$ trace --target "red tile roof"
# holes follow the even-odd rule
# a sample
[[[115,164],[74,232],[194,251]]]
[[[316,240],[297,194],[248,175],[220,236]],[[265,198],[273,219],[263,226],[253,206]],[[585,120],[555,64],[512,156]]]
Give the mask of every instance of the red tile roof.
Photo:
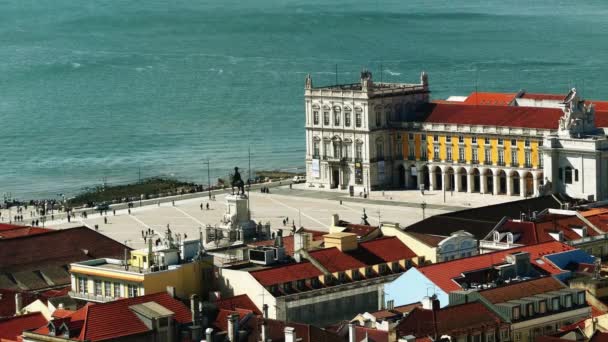
[[[373,265],[381,263],[387,263],[400,260],[413,258],[417,256],[413,251],[404,244],[396,237],[384,237],[361,243],[359,245],[358,251],[369,254],[369,255],[374,257],[374,261],[366,263],[369,265]]]
[[[74,262],[104,257],[121,257],[124,252],[124,245],[86,227],[78,227],[69,229],[55,230],[42,234],[23,236],[10,239],[0,239],[0,272],[24,271],[33,268],[37,269],[43,265],[64,265]]]
[[[289,282],[304,279],[308,279],[317,277],[323,274],[322,272],[308,261],[305,261],[300,263],[292,264],[255,271],[249,273],[263,286],[267,286]]]
[[[248,295],[244,294],[227,298],[220,299],[215,302],[215,304],[219,309],[232,310],[240,309],[249,310],[256,314],[261,315],[262,313],[253,302]]]
[[[64,318],[74,325],[79,331],[77,341],[103,341],[115,339],[121,337],[144,333],[150,331],[147,327],[129,307],[133,305],[149,302],[154,302],[173,312],[175,320],[180,324],[186,324],[192,322],[190,310],[181,302],[163,292],[143,296],[117,300],[111,302],[88,305],[78,310],[71,315]],[[48,334],[48,328],[46,326],[34,331],[40,334]],[[81,325],[74,323],[82,321]]]
[[[380,229],[376,226],[374,226],[358,224],[349,223],[341,220],[340,225],[341,226],[346,228],[342,231],[344,232],[356,234],[359,239],[364,238],[373,233],[378,231]]]
[[[340,272],[353,269],[361,268],[367,265],[353,257],[348,254],[341,251],[335,247],[313,251],[309,252],[310,256],[316,260],[322,265],[330,272]]]
[[[411,312],[414,308],[423,306],[419,302],[417,303],[408,304],[395,307],[391,310],[385,309],[387,310],[381,310],[374,312],[369,313],[377,319],[383,319],[396,316],[403,316],[403,314]]]
[[[558,241],[553,241],[534,245],[525,246],[484,254],[471,257],[443,262],[421,267],[417,269],[439,287],[446,292],[456,291],[461,289],[460,285],[452,280],[462,275],[462,273],[487,268],[497,264],[503,264],[506,256],[510,254],[523,251],[529,253],[531,264],[551,274],[558,274],[563,272],[549,262],[537,263],[536,260],[545,255],[557,253],[575,249]]]
[[[436,247],[442,241],[448,237],[444,236],[428,234],[415,232],[408,232],[405,234],[408,234],[425,244],[432,247]]]
[[[355,327],[356,337],[356,341],[363,341],[366,337],[368,342],[389,342],[389,336],[387,331],[385,331],[369,328],[358,326]]]
[[[459,124],[464,125],[472,125],[493,126],[516,127],[557,130],[559,118],[563,115],[562,109],[531,107],[501,106],[495,106],[483,105],[475,106],[460,104],[438,104],[430,103],[426,112],[427,117],[421,121],[428,123]]]
[[[71,287],[65,287],[65,288],[46,291],[41,293],[36,293],[10,289],[0,289],[0,318],[13,316],[16,312],[15,303],[15,293],[21,293],[23,307],[24,307],[39,299],[45,302],[50,298],[64,296],[68,293]]]
[[[471,329],[480,329],[484,327],[497,327],[503,324],[502,320],[485,306],[479,302],[470,303],[452,306],[448,306],[435,311],[435,318],[432,310],[428,310],[417,308],[413,310],[397,325],[396,330],[399,337],[410,335],[418,337],[435,336],[435,331],[439,337],[444,334],[458,336],[460,332],[465,332]]]
[[[45,233],[49,232],[54,231],[53,229],[34,227],[24,226],[26,227],[20,227],[12,229],[8,229],[0,230],[0,239],[9,239],[18,237]]]
[[[285,253],[288,255],[293,255],[294,249],[294,235],[288,236],[283,236],[283,245],[285,249]],[[303,231],[312,235],[312,241],[323,241],[323,235],[327,234],[327,232],[318,231],[314,230],[306,229],[302,229]],[[274,240],[263,240],[265,241],[260,241],[249,243],[250,246],[274,246]]]
[[[75,311],[68,310],[62,309],[57,309],[52,313],[52,317],[57,318],[65,318],[74,314]]]
[[[562,101],[565,99],[566,95],[558,94],[547,94],[529,93],[525,93],[519,98],[538,100],[553,100]]]
[[[548,276],[531,280],[513,283],[508,285],[479,291],[479,294],[493,304],[506,302],[508,301],[552,291],[560,290],[566,287],[566,286],[552,276]]]
[[[381,264],[400,260],[413,258],[417,255],[407,247],[397,237],[385,237],[357,244],[358,248],[352,251],[343,252],[335,247],[322,249],[313,251],[309,251],[309,255],[317,261],[331,273],[341,272],[373,265]],[[253,277],[263,286],[267,286],[317,277],[323,274],[318,268],[308,261],[270,268],[250,272]]]
[[[608,333],[599,331],[600,330],[596,330],[593,334],[589,340],[589,342],[608,342]]]
[[[506,106],[512,104],[510,103],[514,101],[517,94],[513,93],[502,93],[480,92],[472,92],[463,103],[469,105],[502,105]]]
[[[39,311],[34,313],[18,316],[2,319],[0,319],[0,340],[16,341],[23,331],[28,330],[36,329],[48,323],[46,319]]]
[[[510,232],[514,234],[516,244],[529,245],[557,240],[550,234],[562,231],[565,241],[571,241],[578,240],[583,237],[573,229],[576,228],[586,227],[586,223],[576,216],[571,216],[548,214],[535,222],[527,221],[522,222],[510,220],[506,222],[496,230],[502,233]],[[589,227],[587,230],[587,236],[596,236],[599,234]],[[506,243],[506,236],[500,241]]]

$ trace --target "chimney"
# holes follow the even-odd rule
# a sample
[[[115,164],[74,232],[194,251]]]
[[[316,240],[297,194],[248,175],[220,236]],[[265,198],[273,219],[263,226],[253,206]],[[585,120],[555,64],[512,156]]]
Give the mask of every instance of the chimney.
[[[440,307],[440,302],[435,295],[434,295],[430,297],[426,296],[421,301],[423,309],[428,310],[438,310]]]
[[[337,227],[339,223],[339,215],[337,214],[333,214],[331,218],[331,223],[332,227]]]
[[[285,327],[284,330],[284,341],[287,342],[296,342],[296,336],[295,329],[292,327]]]
[[[200,315],[197,309],[198,307],[198,295],[194,294],[193,293],[190,297],[190,307],[191,311],[192,321],[194,325],[198,325],[199,323]]]
[[[267,328],[268,329],[267,325],[266,320],[263,320],[261,327],[261,341],[263,342],[267,342],[268,334]]]
[[[166,287],[166,291],[172,298],[176,298],[175,289],[176,288],[172,286],[168,286]]]
[[[129,267],[129,263],[128,254],[129,256],[128,248],[124,248],[124,264],[125,270],[127,270],[128,272]]]
[[[213,342],[213,330],[212,328],[208,328],[205,330],[206,342]]]
[[[356,330],[355,323],[351,322],[348,325],[348,341],[351,342],[356,342]]]
[[[237,342],[238,334],[238,327],[239,315],[234,313],[228,316],[228,338],[230,342]]]
[[[387,305],[386,309],[389,310],[393,310],[394,308],[394,300],[388,300],[387,303]]]
[[[15,314],[18,315],[21,313],[23,302],[21,293],[16,293],[15,296]]]
[[[269,308],[268,304],[263,304],[263,317],[266,319],[268,319],[268,306]]]

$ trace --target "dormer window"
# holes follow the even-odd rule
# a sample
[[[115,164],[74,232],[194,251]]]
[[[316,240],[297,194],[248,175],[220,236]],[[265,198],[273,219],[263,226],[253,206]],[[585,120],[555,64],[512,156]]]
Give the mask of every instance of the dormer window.
[[[518,320],[520,317],[520,307],[518,306],[516,306],[512,308],[512,316],[513,320]]]
[[[547,310],[546,306],[547,306],[546,300],[545,302],[544,300],[539,302],[539,313],[541,314],[545,314]]]
[[[527,316],[529,317],[534,316],[535,312],[534,308],[534,304],[532,303],[530,303],[526,305],[527,307]]]
[[[556,311],[559,310],[560,306],[560,302],[559,298],[553,298],[552,300],[551,309],[552,311]]]
[[[572,306],[572,295],[566,295],[565,298],[565,307],[567,308],[571,308]]]

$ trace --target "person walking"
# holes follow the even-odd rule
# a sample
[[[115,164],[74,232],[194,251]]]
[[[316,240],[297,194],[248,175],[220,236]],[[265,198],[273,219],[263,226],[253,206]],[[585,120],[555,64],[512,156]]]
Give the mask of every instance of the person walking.
[[[104,217],[104,224],[107,224],[108,222],[107,217]]]
[[[202,212],[203,208],[203,203],[201,203],[200,205],[200,209]]]
[[[209,203],[206,204],[206,209],[209,210],[210,208]]]

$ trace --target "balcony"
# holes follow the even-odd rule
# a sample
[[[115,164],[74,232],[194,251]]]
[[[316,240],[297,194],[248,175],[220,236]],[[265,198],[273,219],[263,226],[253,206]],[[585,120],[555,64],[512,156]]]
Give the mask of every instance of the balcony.
[[[464,159],[458,159],[458,161],[457,162],[461,164],[465,164],[466,162],[466,160]]]
[[[94,302],[103,303],[115,300],[116,298],[112,297],[108,297],[101,295],[97,295],[89,293],[82,293],[73,291],[69,291],[68,294],[71,297],[75,299],[79,299],[81,300]]]
[[[499,161],[495,164],[497,164],[497,166],[502,166],[504,167],[506,165],[504,161]]]
[[[433,160],[435,162],[439,162],[442,160],[438,157],[434,157]]]
[[[530,163],[525,163],[524,166],[524,168],[533,168],[533,165]]]
[[[422,156],[418,159],[421,161],[427,161],[428,159],[428,157],[426,156]]]
[[[412,160],[411,161],[415,160],[415,155],[409,155],[408,158],[408,160]]]
[[[472,162],[470,163],[475,164],[480,164],[479,160],[475,159],[474,159],[470,161]]]

